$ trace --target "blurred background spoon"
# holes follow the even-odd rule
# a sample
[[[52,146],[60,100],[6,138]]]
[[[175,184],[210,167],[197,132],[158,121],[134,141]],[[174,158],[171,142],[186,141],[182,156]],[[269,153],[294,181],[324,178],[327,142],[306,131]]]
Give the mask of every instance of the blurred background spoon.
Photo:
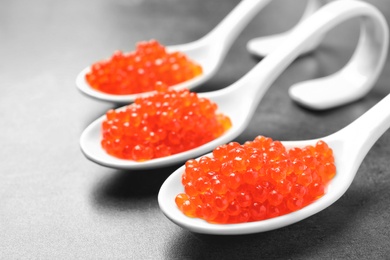
[[[297,25],[292,28],[288,31],[282,33],[259,37],[250,40],[247,44],[247,50],[252,54],[260,57],[264,57],[270,53],[274,50],[285,41],[290,33],[302,22],[316,11],[323,6],[326,1],[324,0],[308,0],[307,4],[302,16]],[[316,49],[321,42],[322,38],[318,38],[311,41],[312,42],[305,47],[306,48],[302,51],[301,55],[311,52]]]

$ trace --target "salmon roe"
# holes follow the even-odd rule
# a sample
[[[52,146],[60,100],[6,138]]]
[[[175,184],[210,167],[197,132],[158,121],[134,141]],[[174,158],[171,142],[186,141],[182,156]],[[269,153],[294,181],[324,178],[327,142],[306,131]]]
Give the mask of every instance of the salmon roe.
[[[102,124],[102,137],[101,144],[103,148],[109,154],[119,158],[137,161],[142,161],[167,156],[185,151],[197,147],[210,141],[220,136],[231,127],[231,123],[230,118],[217,112],[217,105],[208,99],[200,97],[195,93],[188,90],[179,90],[167,89],[147,97],[137,98],[133,104],[129,105],[124,109],[116,110],[109,110],[106,114],[106,118]]]
[[[124,53],[117,51],[107,60],[98,61],[91,66],[89,71],[86,75],[85,79],[91,87],[104,93],[121,95],[141,93],[155,90],[155,84],[159,81],[164,83],[168,86],[175,85],[193,78],[202,74],[202,70],[201,66],[191,60],[184,54],[180,52],[167,52],[165,47],[155,40],[141,42],[137,43],[135,51],[128,53]]]
[[[182,176],[182,182],[185,192],[177,195],[175,199],[176,205],[185,215],[203,219],[211,223],[223,224],[248,222],[262,220],[279,216],[301,209],[323,195],[329,182],[335,175],[336,171],[332,149],[323,141],[318,141],[315,146],[309,146],[302,148],[294,148],[287,150],[280,141],[273,141],[270,137],[258,136],[253,141],[249,141],[242,145],[234,142],[220,146],[213,150],[212,157],[204,156],[197,160],[192,159],[187,161],[185,165],[185,171]]]

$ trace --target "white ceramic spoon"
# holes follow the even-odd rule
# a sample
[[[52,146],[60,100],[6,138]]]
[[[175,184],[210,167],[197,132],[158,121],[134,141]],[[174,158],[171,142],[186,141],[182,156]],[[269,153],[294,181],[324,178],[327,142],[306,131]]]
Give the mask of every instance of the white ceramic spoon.
[[[210,151],[217,146],[228,142],[232,140],[244,131],[263,96],[273,82],[313,39],[317,38],[344,21],[354,17],[362,17],[362,35],[352,59],[347,65],[334,75],[322,79],[323,88],[317,88],[315,93],[308,89],[300,95],[313,105],[321,107],[343,103],[351,98],[349,92],[345,96],[345,89],[352,89],[356,86],[355,92],[362,92],[366,93],[376,80],[383,65],[386,57],[388,42],[388,30],[385,20],[378,10],[364,2],[352,1],[340,1],[328,4],[299,26],[290,36],[286,44],[266,57],[238,81],[226,88],[216,91],[201,94],[199,95],[208,98],[216,103],[220,111],[231,118],[232,126],[224,135],[208,143],[188,151],[173,155],[141,162],[119,159],[109,155],[103,150],[100,144],[101,136],[101,125],[106,116],[100,117],[87,127],[82,134],[80,140],[81,149],[87,158],[99,164],[109,167],[127,169],[148,169],[175,164],[197,157]],[[331,93],[338,93],[336,97],[327,93],[329,88]],[[366,86],[363,90],[357,87]]]
[[[262,221],[236,224],[211,224],[201,219],[185,217],[175,204],[175,196],[184,191],[181,181],[181,177],[184,171],[184,166],[175,171],[163,184],[158,195],[159,206],[165,215],[174,223],[186,229],[199,233],[231,235],[236,234],[247,234],[267,231],[283,227],[299,221],[319,212],[329,206],[341,197],[349,187],[363,159],[372,146],[377,140],[390,126],[390,94],[388,96],[350,125],[331,135],[322,138],[333,150],[337,172],[334,178],[330,183],[326,194],[318,200],[298,211],[278,217]],[[315,26],[306,26],[306,21],[298,31],[304,28],[311,32],[301,35],[300,42],[307,42],[315,31],[322,33],[342,21],[355,17],[362,17],[361,21],[365,24],[363,33],[376,32],[370,37],[365,37],[360,41],[373,47],[380,42],[386,47],[388,43],[388,34],[386,22],[378,10],[364,2],[352,1],[341,1],[330,3],[308,19],[307,24],[315,24]],[[300,147],[315,144],[319,139],[312,140],[289,142],[282,142],[287,148]],[[350,74],[352,80],[359,76],[358,70],[354,74]],[[284,53],[285,57],[290,55],[292,48]],[[295,38],[291,37],[288,42],[295,44]],[[360,54],[363,45],[359,46]],[[274,56],[272,52],[268,57]],[[383,61],[379,58],[378,62]]]
[[[347,190],[352,182],[359,167],[362,161],[372,146],[379,138],[390,126],[390,94],[374,107],[348,126],[333,134],[319,139],[300,141],[294,141],[282,142],[287,148],[298,147],[303,147],[309,145],[314,145],[320,139],[326,142],[333,150],[337,172],[336,175],[329,185],[325,195],[311,204],[295,212],[274,218],[261,221],[238,224],[212,224],[200,219],[186,217],[183,213],[179,211],[175,203],[175,199],[176,195],[184,191],[181,181],[181,177],[185,169],[184,165],[169,176],[162,186],[158,195],[158,201],[161,209],[168,218],[179,226],[198,233],[219,234],[230,235],[263,232],[283,227],[297,222],[313,215],[328,207],[340,198]]]
[[[242,0],[215,28],[203,37],[196,41],[185,44],[167,47],[169,51],[179,51],[184,53],[203,67],[203,74],[193,79],[174,86],[174,88],[179,89],[185,88],[192,89],[203,83],[212,77],[220,66],[232,44],[239,34],[252,19],[264,6],[268,4],[271,0]],[[80,72],[76,79],[76,85],[81,92],[96,99],[120,103],[129,103],[135,100],[136,97],[149,95],[153,92],[146,92],[141,94],[125,95],[114,95],[101,92],[91,88],[85,79],[85,75],[91,70],[89,66]]]
[[[302,22],[308,17],[320,8],[324,4],[325,0],[308,0],[307,4],[302,16],[297,25],[288,31],[278,34],[271,35],[267,36],[258,37],[250,40],[247,44],[247,50],[252,54],[260,57],[264,57],[270,53],[274,50],[285,41],[289,34]],[[319,39],[314,40],[303,50],[301,54],[305,54],[310,52],[316,49],[319,44],[320,44],[322,39],[318,38]]]

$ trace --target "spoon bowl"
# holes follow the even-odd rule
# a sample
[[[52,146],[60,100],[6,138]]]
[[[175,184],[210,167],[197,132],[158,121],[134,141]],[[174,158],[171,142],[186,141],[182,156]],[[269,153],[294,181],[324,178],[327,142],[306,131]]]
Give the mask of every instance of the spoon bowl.
[[[318,140],[324,140],[333,150],[333,154],[335,159],[336,175],[330,182],[325,195],[307,206],[297,211],[277,217],[261,221],[236,224],[211,224],[201,219],[191,218],[184,215],[177,207],[175,203],[175,198],[177,194],[185,192],[181,181],[181,177],[185,170],[185,166],[183,166],[170,175],[163,184],[159,192],[158,197],[159,206],[163,212],[171,221],[180,226],[191,231],[199,233],[226,235],[233,235],[263,232],[280,228],[290,225],[309,217],[319,212],[328,207],[338,200],[347,190],[352,182],[361,163],[370,149],[379,138],[390,126],[390,94],[367,112],[348,126],[333,134],[322,138],[302,141],[294,141],[282,142],[287,149],[295,147],[303,147],[316,144]],[[212,154],[206,155],[212,157]]]
[[[232,127],[223,135],[210,142],[188,151],[173,155],[141,162],[119,159],[107,154],[100,145],[101,135],[101,125],[106,116],[100,117],[85,129],[80,138],[81,149],[87,158],[99,164],[110,167],[125,169],[147,169],[181,163],[189,158],[195,158],[212,150],[217,146],[231,141],[243,132],[249,123],[252,116],[265,93],[275,80],[284,70],[306,47],[312,39],[316,39],[334,27],[346,20],[356,17],[363,17],[361,25],[362,31],[362,37],[350,62],[338,72],[333,75],[318,80],[320,84],[294,89],[303,105],[320,108],[332,107],[349,102],[366,93],[371,89],[383,66],[386,57],[388,42],[388,28],[384,18],[379,11],[372,6],[363,2],[355,1],[340,1],[328,4],[307,19],[289,36],[289,40],[278,49],[266,57],[238,81],[223,89],[211,92],[198,94],[199,96],[208,98],[217,104],[220,111],[231,119]],[[359,88],[354,89],[354,94],[348,93],[342,91],[346,86]],[[358,72],[361,79],[355,86],[354,76]]]
[[[186,88],[189,89],[194,89],[211,78],[220,66],[228,51],[234,41],[245,27],[260,10],[272,0],[243,0],[212,30],[203,37],[193,42],[180,45],[170,46],[166,47],[169,52],[178,51],[184,53],[191,59],[201,65],[203,70],[202,74],[192,79],[173,86],[171,88],[180,89]],[[89,66],[80,72],[76,78],[76,86],[81,92],[91,97],[101,100],[113,102],[120,104],[124,104],[132,102],[138,97],[144,97],[153,94],[153,92],[146,92],[137,94],[125,95],[117,95],[109,94],[96,90],[89,85],[85,79],[85,75],[91,70]]]

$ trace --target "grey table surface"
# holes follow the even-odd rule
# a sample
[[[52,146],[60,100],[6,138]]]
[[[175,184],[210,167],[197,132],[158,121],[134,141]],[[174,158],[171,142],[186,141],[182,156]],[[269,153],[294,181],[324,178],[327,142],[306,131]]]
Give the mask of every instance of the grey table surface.
[[[114,0],[54,1],[2,0],[0,7],[0,76],[0,259],[259,259],[263,258],[298,259],[389,259],[390,247],[390,131],[386,132],[372,148],[362,163],[350,188],[340,200],[322,212],[296,224],[270,232],[249,235],[229,236],[202,235],[190,232],[175,225],[162,214],[157,203],[157,195],[162,182],[180,165],[144,171],[125,171],[102,167],[86,159],[79,149],[79,137],[85,127],[116,104],[94,100],[77,92],[74,79],[80,70],[97,60],[110,56],[117,49],[128,51],[133,50],[136,42],[154,38],[166,45],[180,44],[196,40],[211,30],[239,1],[235,0]],[[312,111],[299,106],[288,97],[288,88],[295,82],[327,75],[339,69],[349,58],[356,44],[359,33],[357,20],[351,20],[330,32],[316,51],[298,59],[276,80],[264,97],[247,129],[235,140],[242,143],[260,134],[279,140],[297,140],[321,137],[333,133],[357,118],[389,93],[390,61],[386,62],[384,70],[374,87],[365,97],[351,104],[321,112]],[[233,45],[220,69],[212,79],[197,90],[200,92],[224,88],[241,77],[260,60],[248,54],[245,47],[248,40],[254,37],[284,31],[298,20],[306,1],[275,0],[256,16]],[[367,1],[377,7],[390,19],[390,3],[386,0],[371,0]]]

